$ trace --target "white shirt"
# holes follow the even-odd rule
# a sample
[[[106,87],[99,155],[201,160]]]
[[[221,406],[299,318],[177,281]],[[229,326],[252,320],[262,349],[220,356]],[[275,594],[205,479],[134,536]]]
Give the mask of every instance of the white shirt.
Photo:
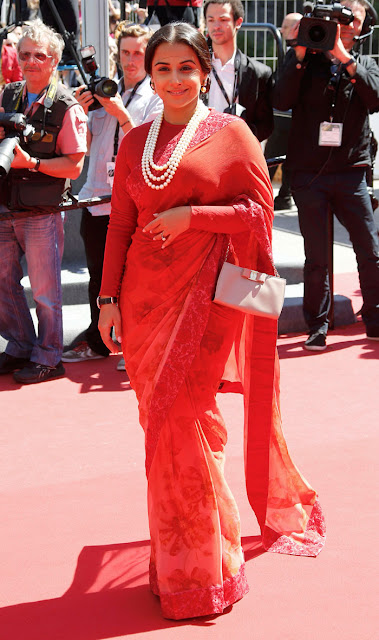
[[[235,57],[236,51],[234,51],[233,56],[222,66],[221,60],[212,55],[212,64],[224,87],[226,93],[231,103],[233,98],[233,93],[235,78]],[[214,108],[217,112],[222,112],[229,106],[223,94],[213,73],[211,71],[210,76],[211,83],[209,93],[208,106]]]
[[[104,108],[89,112],[88,126],[92,136],[91,145],[89,155],[89,162],[86,181],[79,193],[79,198],[84,199],[108,194],[112,191],[107,179],[107,170],[106,163],[112,161],[114,146],[114,138],[117,122],[117,118],[108,114]],[[161,100],[158,96],[153,94],[150,84],[150,77],[148,75],[139,86],[127,108],[136,126],[153,120],[163,108]],[[107,203],[87,208],[93,216],[110,215],[111,203]],[[125,106],[133,90],[129,89],[124,92],[122,99]],[[119,132],[119,146],[125,134],[120,127]],[[118,88],[121,92],[121,81]]]

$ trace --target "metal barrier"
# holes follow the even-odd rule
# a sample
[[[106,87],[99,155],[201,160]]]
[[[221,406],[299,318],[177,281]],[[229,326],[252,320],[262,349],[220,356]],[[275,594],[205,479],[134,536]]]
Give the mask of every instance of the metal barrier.
[[[265,47],[265,55],[260,59],[266,63],[267,65],[270,60],[274,69],[281,66],[285,53],[284,54],[283,40],[280,31],[274,24],[268,23],[243,23],[240,31],[238,45],[247,55],[250,55],[249,50],[248,34],[252,33],[263,36],[263,43]],[[267,35],[271,33],[272,39],[271,44],[273,48],[270,57],[268,57],[268,44]],[[259,47],[258,38],[255,37],[254,46]],[[244,47],[242,49],[240,40],[242,35]],[[258,60],[259,56],[257,55],[252,56]]]

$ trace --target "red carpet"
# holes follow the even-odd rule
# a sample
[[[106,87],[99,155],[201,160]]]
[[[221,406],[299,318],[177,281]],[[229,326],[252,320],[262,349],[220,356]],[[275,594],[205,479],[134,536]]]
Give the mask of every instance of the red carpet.
[[[149,550],[145,495],[143,436],[138,424],[136,401],[123,374],[115,370],[117,358],[67,365],[67,378],[22,388],[9,375],[0,378],[2,426],[1,432],[0,499],[0,640],[100,640],[104,638],[152,637],[272,640],[373,640],[378,637],[377,570],[375,563],[379,517],[375,503],[377,492],[378,411],[377,407],[379,343],[367,342],[361,322],[347,328],[339,328],[329,334],[327,351],[321,354],[306,353],[301,347],[305,336],[290,336],[279,339],[282,376],[282,411],[287,442],[296,462],[319,492],[329,528],[326,547],[316,560],[262,553],[256,521],[248,505],[243,486],[241,396],[231,393],[219,394],[219,401],[229,428],[227,471],[231,487],[240,507],[250,593],[223,616],[177,623],[162,619],[157,599],[148,591],[147,576]],[[350,295],[356,288],[355,278],[347,276],[337,292]]]

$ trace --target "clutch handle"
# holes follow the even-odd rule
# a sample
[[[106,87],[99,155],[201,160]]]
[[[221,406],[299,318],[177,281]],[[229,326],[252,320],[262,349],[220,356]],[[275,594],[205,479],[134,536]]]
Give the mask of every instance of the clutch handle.
[[[249,280],[254,281],[260,284],[264,284],[264,283],[268,276],[266,274],[252,270],[248,268],[244,268],[241,275],[245,278]]]

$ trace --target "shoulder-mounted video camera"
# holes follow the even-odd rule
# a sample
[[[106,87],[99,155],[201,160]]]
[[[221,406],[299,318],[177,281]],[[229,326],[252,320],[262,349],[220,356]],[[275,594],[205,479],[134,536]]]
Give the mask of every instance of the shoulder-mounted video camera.
[[[83,91],[90,90],[94,99],[94,103],[90,105],[89,110],[90,111],[96,110],[102,106],[96,98],[96,95],[106,98],[114,97],[117,93],[118,89],[117,83],[111,79],[104,77],[99,77],[97,74],[98,66],[95,59],[95,55],[96,51],[94,45],[89,45],[80,49],[83,67],[85,71],[90,77],[88,85]]]
[[[4,128],[6,132],[6,136],[0,143],[0,178],[8,174],[14,157],[14,151],[16,144],[20,142],[22,137],[26,143],[30,140],[35,132],[34,128],[31,124],[27,123],[25,115],[17,113],[0,113],[0,126]]]
[[[297,39],[297,45],[306,47],[313,50],[328,51],[334,48],[337,30],[337,24],[349,25],[355,18],[351,9],[337,2],[328,5],[322,3],[322,0],[317,0],[317,3],[307,2],[304,6],[306,12],[300,23]]]

